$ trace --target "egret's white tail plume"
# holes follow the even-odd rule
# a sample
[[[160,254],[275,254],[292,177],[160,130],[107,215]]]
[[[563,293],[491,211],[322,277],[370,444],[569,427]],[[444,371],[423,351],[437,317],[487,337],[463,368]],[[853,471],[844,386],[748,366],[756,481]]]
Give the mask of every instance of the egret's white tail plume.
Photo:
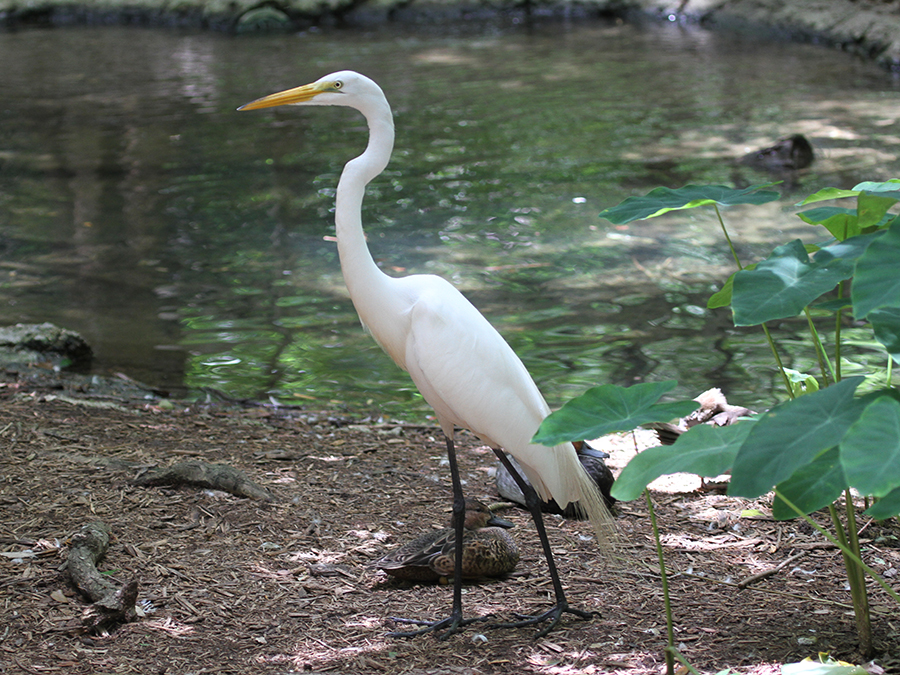
[[[343,71],[323,77],[311,84],[267,96],[240,107],[244,111],[282,105],[334,105],[354,108],[366,116],[370,139],[364,152],[346,164],[337,187],[335,210],[337,245],[343,274],[351,299],[365,327],[399,366],[407,371],[436,414],[446,437],[454,494],[454,506],[461,516],[464,500],[453,441],[454,427],[468,428],[494,448],[504,448],[520,462],[534,488],[545,498],[554,497],[562,506],[575,500],[592,523],[602,545],[610,541],[611,521],[600,493],[581,464],[571,443],[552,449],[531,443],[532,436],[550,410],[524,365],[500,335],[470,302],[448,281],[430,274],[396,278],[386,275],[373,260],[362,229],[361,207],[367,183],[384,170],[393,150],[394,132],[392,112],[382,90],[371,79],[351,71]],[[556,605],[546,613],[510,625],[526,625],[547,621],[539,636],[551,630],[566,612],[588,620],[594,614],[570,607],[558,576],[538,504],[531,498],[532,512],[554,585]],[[447,628],[447,635],[476,619],[462,619],[461,586],[463,519],[455,519],[455,561],[453,610],[446,620],[425,623],[426,628],[396,635],[407,636]]]
[[[567,475],[571,475],[575,484],[574,489],[575,493],[579,495],[577,499],[577,507],[584,517],[590,521],[596,535],[598,543],[602,548],[607,549],[613,547],[615,540],[615,523],[602,495],[595,482],[582,465],[573,449],[571,456],[567,453],[567,465],[564,469]]]

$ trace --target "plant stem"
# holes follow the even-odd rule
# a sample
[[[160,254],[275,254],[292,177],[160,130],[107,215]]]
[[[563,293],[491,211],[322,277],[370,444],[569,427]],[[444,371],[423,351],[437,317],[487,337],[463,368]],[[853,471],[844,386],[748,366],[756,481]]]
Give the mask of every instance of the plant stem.
[[[831,364],[828,359],[826,352],[820,338],[819,333],[814,324],[808,306],[804,310],[813,340],[819,367],[823,377],[823,388],[828,386],[829,374],[834,378],[834,372]]]
[[[735,248],[725,225],[717,204],[714,203],[713,205],[721,227],[738,269],[742,271],[743,267],[736,252]]]
[[[835,382],[841,382],[841,340],[842,322],[843,310],[839,309],[836,313],[835,334],[835,372],[834,374]],[[838,285],[838,298],[844,298],[845,281],[841,281]]]
[[[900,603],[900,595],[873,570],[868,566],[854,553],[826,530],[813,520],[789,500],[776,488],[775,493],[786,505],[830,542],[849,555],[853,558],[854,562],[861,566],[899,605]]]
[[[789,398],[793,399],[794,396],[790,381],[776,348],[774,341],[765,323],[762,323],[762,327],[783,379]],[[726,227],[717,204],[714,203],[713,206],[725,238],[727,242],[737,267],[740,272],[743,268],[731,238]]]
[[[854,603],[857,627],[863,653],[868,658],[872,650],[872,638],[871,619],[864,570],[851,559],[845,558],[845,567],[855,575],[858,592],[858,598]],[[845,507],[847,515],[848,546],[861,560],[861,554],[855,510],[852,499],[852,495],[848,487],[845,491]],[[855,586],[851,582],[851,589]],[[858,604],[859,610],[855,609]]]
[[[674,636],[673,617],[663,550],[652,500],[649,491],[645,488],[644,492],[647,503],[658,556],[666,619],[668,643],[665,653],[667,675],[674,675],[674,652],[678,653],[674,645]]]
[[[789,398],[794,400],[795,396],[790,381],[780,357],[777,351],[776,346],[769,330],[765,323],[762,323],[761,326],[763,330],[773,355],[783,379]]]
[[[833,504],[829,507],[838,538],[833,536],[790,501],[776,488],[775,493],[788,507],[820,533],[829,541],[839,547],[843,555],[847,572],[857,623],[858,633],[860,630],[858,608],[855,588],[859,573],[853,569],[857,566],[868,574],[900,605],[900,595],[873,570],[862,561],[858,549],[858,538],[857,541],[857,551],[852,551],[848,546],[844,530],[840,522]],[[868,632],[859,634],[862,652],[866,647],[871,651],[871,629],[867,598],[865,604],[866,613],[865,617],[868,624]],[[866,593],[865,586],[863,582],[861,592]],[[848,560],[853,562],[853,566],[848,565]],[[863,642],[868,639],[868,646]],[[853,508],[851,502],[849,508]]]
[[[687,660],[678,650],[673,647],[668,647],[666,652],[671,651],[676,659],[683,665],[685,669],[693,675],[701,675]]]
[[[848,523],[850,534],[849,540],[841,522],[835,505],[831,503],[828,508],[840,546],[850,589],[861,653],[868,659],[872,651],[871,634],[871,622],[868,607],[867,594],[864,577],[860,574],[861,569],[854,559],[859,559],[858,539],[854,530]],[[851,501],[849,508],[853,509]],[[855,540],[856,547],[852,546]]]

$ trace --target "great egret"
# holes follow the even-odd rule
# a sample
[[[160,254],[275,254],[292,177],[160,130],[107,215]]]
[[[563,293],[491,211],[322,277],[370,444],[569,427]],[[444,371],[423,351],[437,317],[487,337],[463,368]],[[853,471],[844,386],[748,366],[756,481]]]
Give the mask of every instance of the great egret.
[[[604,541],[611,520],[598,490],[582,467],[571,443],[548,448],[530,441],[550,409],[520,359],[480,312],[448,280],[432,275],[413,275],[394,279],[380,271],[368,250],[361,222],[361,206],[367,184],[386,168],[393,150],[394,128],[391,108],[381,88],[371,79],[350,70],[326,75],[313,83],[266,96],[239,107],[242,111],[285,105],[349,106],[364,114],[370,134],[365,152],[346,163],[337,186],[335,216],[337,245],[343,275],[352,301],[365,328],[401,369],[406,370],[435,413],[445,436],[452,481],[456,539],[453,605],[449,618],[432,622],[402,619],[398,621],[426,626],[418,631],[392,633],[404,637],[446,629],[442,638],[458,631],[461,626],[487,617],[463,619],[461,595],[462,544],[465,506],[454,446],[454,428],[465,427],[491,447],[513,476],[519,477],[500,448],[514,456],[534,488],[519,480],[539,534],[555,592],[556,606],[539,616],[496,626],[509,627],[549,621],[536,635],[547,634],[567,611],[587,620],[593,614],[569,607],[558,575],[542,519],[538,494],[546,500],[552,498],[563,507],[575,501],[592,523],[600,541]]]

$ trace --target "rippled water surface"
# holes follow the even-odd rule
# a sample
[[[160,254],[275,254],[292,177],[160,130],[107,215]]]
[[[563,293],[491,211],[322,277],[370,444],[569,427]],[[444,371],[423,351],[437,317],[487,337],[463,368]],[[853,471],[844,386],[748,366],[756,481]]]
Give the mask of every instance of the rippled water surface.
[[[727,311],[707,312],[705,299],[734,269],[713,213],[696,210],[619,228],[597,217],[602,209],[659,185],[711,182],[743,185],[780,179],[737,164],[735,158],[793,132],[809,136],[819,157],[811,169],[786,178],[781,201],[759,208],[735,208],[725,213],[746,263],[795,236],[814,237],[794,215],[793,203],[820,187],[898,176],[898,86],[888,73],[834,50],[672,25],[552,24],[527,27],[486,24],[440,28],[399,25],[283,36],[243,37],[119,28],[26,31],[2,35],[0,57],[4,96],[0,106],[0,296],[4,323],[50,321],[82,332],[95,349],[97,372],[122,371],[162,389],[214,387],[236,397],[275,398],[328,408],[417,415],[426,409],[409,381],[361,330],[340,277],[331,221],[333,192],[342,164],[365,146],[365,125],[354,110],[292,108],[236,113],[240,103],[350,67],[377,79],[393,104],[398,132],[394,161],[370,189],[363,216],[373,254],[388,273],[435,272],[454,281],[508,338],[554,406],[591,385],[677,378],[686,396],[719,385],[740,404],[770,405],[774,378],[759,331],[731,329]],[[804,350],[789,321],[776,331],[789,357]]]

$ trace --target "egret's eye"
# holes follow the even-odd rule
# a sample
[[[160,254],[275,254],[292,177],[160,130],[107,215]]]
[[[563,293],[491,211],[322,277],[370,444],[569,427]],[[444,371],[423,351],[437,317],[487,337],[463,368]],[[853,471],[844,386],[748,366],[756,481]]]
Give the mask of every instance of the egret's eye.
[[[343,82],[341,81],[335,81],[333,84],[333,88],[337,90],[342,88],[343,84]]]

